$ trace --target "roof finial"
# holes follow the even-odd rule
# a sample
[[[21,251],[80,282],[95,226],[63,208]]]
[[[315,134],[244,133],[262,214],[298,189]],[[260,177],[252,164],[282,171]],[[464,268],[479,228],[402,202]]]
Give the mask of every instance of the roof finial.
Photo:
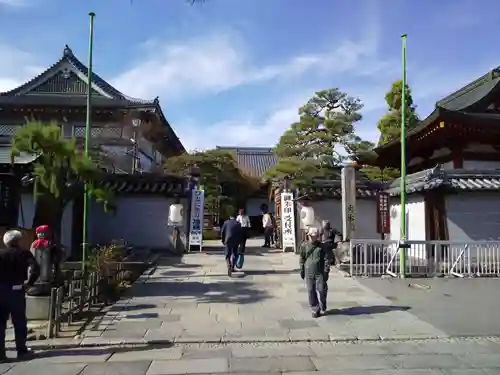
[[[65,56],[73,56],[73,53],[70,47],[66,44],[64,49],[63,54]]]

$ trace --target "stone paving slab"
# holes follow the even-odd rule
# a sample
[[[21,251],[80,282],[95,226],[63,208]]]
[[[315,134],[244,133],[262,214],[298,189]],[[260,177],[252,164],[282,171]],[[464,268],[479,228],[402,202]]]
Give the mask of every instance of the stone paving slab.
[[[249,249],[243,271],[236,272],[232,279],[226,275],[225,264],[222,255],[211,253],[195,253],[185,255],[182,260],[171,258],[161,259],[155,270],[132,287],[132,298],[118,302],[106,315],[103,323],[85,332],[83,343],[104,345],[108,342],[190,343],[197,342],[296,341],[364,340],[428,338],[447,337],[445,333],[411,314],[406,306],[398,306],[353,279],[347,278],[333,270],[330,279],[329,314],[316,320],[310,316],[304,284],[298,274],[298,258],[295,254],[276,251],[265,252],[255,247]]]
[[[417,342],[384,342],[328,343],[219,344],[174,345],[170,347],[131,347],[85,348],[69,350],[56,350],[39,352],[38,357],[28,362],[0,365],[0,374],[13,375],[31,374],[44,375],[99,375],[103,374],[124,375],[220,374],[232,373],[245,374],[308,374],[312,375],[331,374],[383,374],[428,374],[441,375],[498,374],[500,370],[500,340],[496,339],[436,339]]]

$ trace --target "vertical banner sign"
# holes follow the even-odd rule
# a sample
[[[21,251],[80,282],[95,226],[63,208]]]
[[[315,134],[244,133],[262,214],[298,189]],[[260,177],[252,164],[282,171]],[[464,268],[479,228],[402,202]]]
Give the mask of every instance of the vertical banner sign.
[[[189,238],[189,242],[190,246],[202,246],[203,225],[204,213],[204,190],[192,189],[191,211],[190,224]]]
[[[388,193],[378,192],[376,196],[377,208],[377,232],[381,234],[386,234],[390,233],[390,208],[389,195]]]
[[[342,202],[342,222],[343,240],[345,241],[350,240],[355,238],[356,224],[356,169],[352,166],[345,166],[341,172]]]
[[[295,252],[295,214],[293,197],[293,193],[287,192],[283,192],[281,195],[281,217],[282,247],[283,251],[291,247]]]

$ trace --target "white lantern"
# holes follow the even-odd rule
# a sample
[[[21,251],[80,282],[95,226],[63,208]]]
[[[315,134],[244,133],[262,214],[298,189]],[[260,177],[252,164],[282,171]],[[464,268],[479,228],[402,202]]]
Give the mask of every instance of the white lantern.
[[[183,224],[183,205],[181,204],[171,204],[169,208],[169,217],[168,215],[169,224],[172,225],[178,226]]]
[[[315,225],[315,218],[314,209],[311,207],[307,206],[303,206],[301,209],[300,216],[303,227],[310,227]]]

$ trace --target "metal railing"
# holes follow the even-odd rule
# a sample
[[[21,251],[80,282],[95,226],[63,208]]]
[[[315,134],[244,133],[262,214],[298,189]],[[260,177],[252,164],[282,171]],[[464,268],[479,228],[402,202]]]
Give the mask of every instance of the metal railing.
[[[455,242],[451,241],[405,241],[406,248],[400,248],[400,242],[392,240],[360,240],[350,240],[348,257],[344,257],[341,267],[347,270],[351,276],[363,276],[367,277],[389,275],[395,277],[402,274],[400,267],[400,260],[401,252],[405,251],[406,257],[404,275],[411,277],[436,277],[443,276],[466,277],[500,277],[500,241]]]
[[[84,276],[80,271],[72,271],[72,274],[65,280],[63,285],[51,289],[49,313],[49,319],[47,327],[47,338],[57,338],[61,330],[61,323],[71,324],[76,320],[82,318],[82,313],[100,303],[108,303],[107,296],[107,292],[111,285],[121,283],[124,278],[125,270],[122,263],[117,263],[114,269],[106,269],[105,272],[91,272]]]

